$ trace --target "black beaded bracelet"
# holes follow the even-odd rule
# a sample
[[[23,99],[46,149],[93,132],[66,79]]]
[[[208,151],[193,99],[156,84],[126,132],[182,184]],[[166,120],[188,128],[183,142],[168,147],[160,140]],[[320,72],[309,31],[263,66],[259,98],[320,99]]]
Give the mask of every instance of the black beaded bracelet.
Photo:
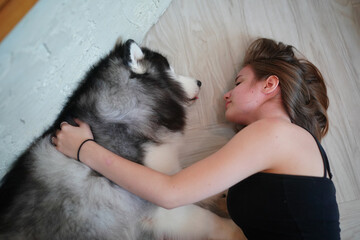
[[[86,142],[90,141],[94,141],[95,143],[95,140],[93,139],[87,139],[83,141],[80,145],[78,149],[77,156],[77,160],[80,161],[79,156],[81,148]]]

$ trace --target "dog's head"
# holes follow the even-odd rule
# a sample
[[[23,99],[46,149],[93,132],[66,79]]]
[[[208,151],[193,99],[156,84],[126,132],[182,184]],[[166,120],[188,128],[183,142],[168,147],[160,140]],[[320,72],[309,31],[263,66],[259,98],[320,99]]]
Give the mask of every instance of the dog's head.
[[[172,94],[176,95],[186,102],[191,103],[197,100],[200,89],[202,83],[198,80],[192,78],[179,75],[176,74],[166,58],[159,53],[145,48],[141,48],[134,40],[129,40],[124,43],[125,44],[119,43],[116,45],[122,45],[122,59],[124,64],[129,68],[132,73],[132,77],[146,78],[151,84],[151,82],[165,88],[170,91],[173,91]],[[181,89],[176,88],[178,83]]]
[[[186,119],[186,107],[196,100],[200,90],[201,82],[195,79],[178,75],[174,72],[166,58],[159,53],[146,48],[139,47],[132,39],[125,42],[118,42],[113,50],[110,54],[97,64],[88,75],[87,79],[93,79],[94,84],[101,87],[92,88],[94,93],[89,94],[94,101],[94,107],[90,109],[97,118],[104,122],[126,124],[134,128],[137,128],[139,132],[152,132],[156,129],[165,128],[175,132],[184,130]]]

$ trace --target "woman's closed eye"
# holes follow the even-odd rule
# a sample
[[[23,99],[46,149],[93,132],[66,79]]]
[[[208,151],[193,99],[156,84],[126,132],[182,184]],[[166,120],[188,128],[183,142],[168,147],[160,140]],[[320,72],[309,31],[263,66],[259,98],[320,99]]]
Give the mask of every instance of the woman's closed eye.
[[[242,83],[243,81],[243,76],[242,75],[238,75],[235,79],[234,83],[235,81],[235,87]]]

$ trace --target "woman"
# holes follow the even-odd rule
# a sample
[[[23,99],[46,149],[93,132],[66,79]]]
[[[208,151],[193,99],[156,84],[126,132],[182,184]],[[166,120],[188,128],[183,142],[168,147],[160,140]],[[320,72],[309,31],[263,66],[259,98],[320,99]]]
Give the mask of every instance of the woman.
[[[63,123],[53,140],[59,151],[75,159],[79,156],[82,162],[129,191],[164,208],[173,208],[199,201],[229,188],[228,207],[231,217],[243,230],[248,239],[340,239],[339,216],[328,160],[319,142],[328,131],[328,121],[327,114],[328,100],[325,83],[318,69],[310,61],[299,59],[295,56],[293,47],[267,39],[258,39],[250,45],[245,57],[243,66],[235,80],[235,87],[223,96],[226,102],[226,117],[228,121],[247,126],[240,131],[220,150],[174,175],[170,176],[155,171],[127,160],[110,152],[93,141],[84,141],[93,138],[89,125],[77,120],[79,128]],[[148,189],[149,181],[153,187]]]

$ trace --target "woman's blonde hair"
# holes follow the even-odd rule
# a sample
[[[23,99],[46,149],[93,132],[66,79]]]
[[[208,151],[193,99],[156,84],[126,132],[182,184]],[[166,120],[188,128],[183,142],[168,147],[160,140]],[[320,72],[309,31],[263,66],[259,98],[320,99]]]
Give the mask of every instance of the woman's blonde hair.
[[[251,65],[257,79],[262,80],[272,75],[279,77],[282,99],[286,110],[290,117],[292,122],[306,129],[320,140],[327,133],[329,124],[328,120],[327,111],[329,103],[327,92],[324,80],[320,72],[317,67],[306,59],[301,59],[296,57],[294,52],[295,48],[290,45],[286,45],[280,42],[278,43],[270,39],[261,38],[253,42],[249,47],[245,56],[243,66]]]

